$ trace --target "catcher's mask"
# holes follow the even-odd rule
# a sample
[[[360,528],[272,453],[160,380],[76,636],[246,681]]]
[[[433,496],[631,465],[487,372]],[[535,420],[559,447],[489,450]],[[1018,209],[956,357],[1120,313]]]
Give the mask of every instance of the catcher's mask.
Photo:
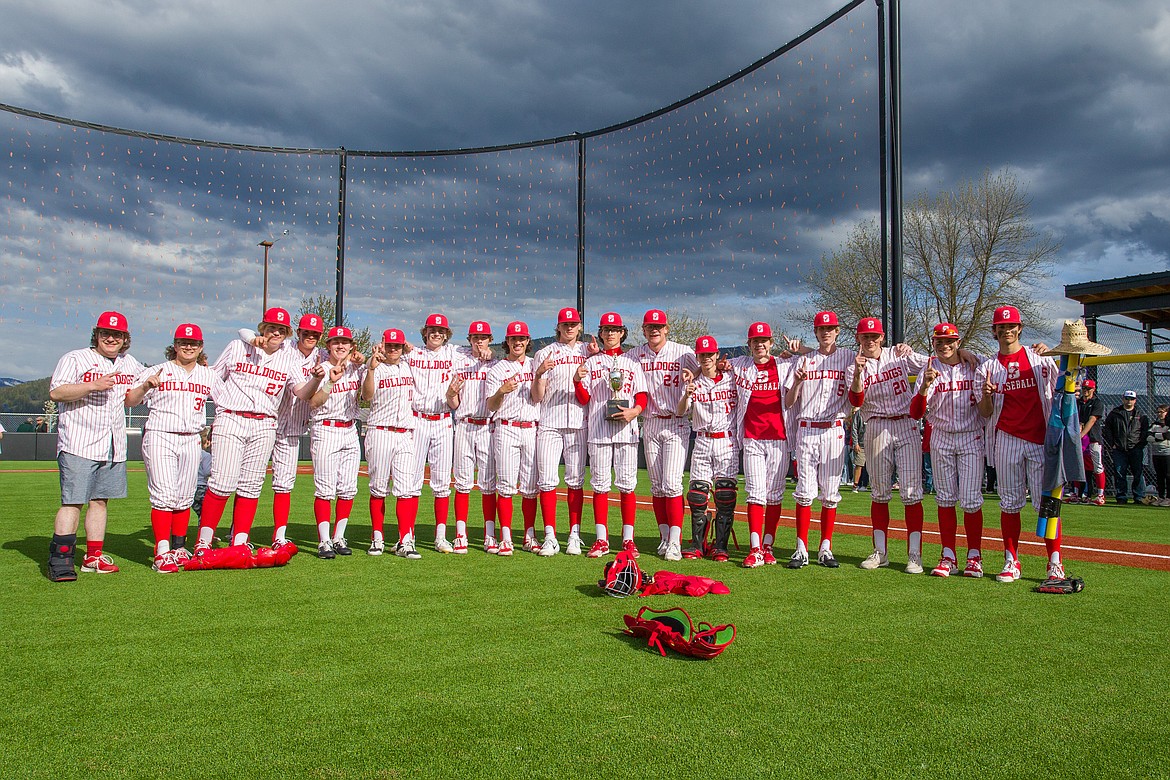
[[[623,551],[618,553],[615,560],[605,563],[603,579],[598,581],[598,586],[609,595],[619,599],[634,594],[643,586],[645,578],[636,561],[629,553]]]

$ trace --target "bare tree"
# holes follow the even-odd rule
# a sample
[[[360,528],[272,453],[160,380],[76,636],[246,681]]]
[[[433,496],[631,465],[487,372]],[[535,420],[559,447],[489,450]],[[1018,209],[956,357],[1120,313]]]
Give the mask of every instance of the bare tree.
[[[669,325],[669,338],[674,341],[687,346],[693,346],[696,340],[701,336],[709,334],[709,321],[704,317],[690,315],[687,311],[678,309],[671,309],[666,312]]]
[[[964,335],[966,347],[993,352],[989,326],[994,308],[1007,303],[1018,307],[1026,324],[1039,328],[1047,325],[1033,293],[1036,285],[1049,278],[1059,245],[1035,229],[1028,214],[1031,201],[1011,171],[985,172],[979,180],[962,182],[955,191],[920,195],[905,209],[903,238],[906,341],[921,349],[929,347],[929,331],[937,322],[953,322]],[[821,269],[808,280],[813,290],[812,303],[816,309],[832,309],[849,322],[880,312],[880,239],[875,221],[857,224],[843,247],[822,259]]]
[[[344,322],[338,323],[336,319],[336,308],[334,298],[324,295],[301,298],[297,321],[306,314],[312,313],[319,315],[326,326],[326,333],[331,325],[341,325],[352,328],[348,317],[344,317]],[[360,330],[354,330],[354,348],[367,357],[371,354],[373,339],[368,327]]]

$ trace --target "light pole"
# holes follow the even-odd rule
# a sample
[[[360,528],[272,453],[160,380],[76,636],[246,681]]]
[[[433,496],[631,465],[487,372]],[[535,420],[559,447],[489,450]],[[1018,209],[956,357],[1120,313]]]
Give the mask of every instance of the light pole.
[[[263,272],[263,312],[268,311],[268,279],[269,249],[278,241],[289,234],[289,230],[285,229],[280,236],[275,239],[267,239],[262,241],[257,245],[264,248]]]

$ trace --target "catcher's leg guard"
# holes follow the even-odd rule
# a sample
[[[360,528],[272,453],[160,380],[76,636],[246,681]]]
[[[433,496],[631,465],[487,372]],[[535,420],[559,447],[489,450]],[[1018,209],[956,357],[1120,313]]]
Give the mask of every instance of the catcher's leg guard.
[[[691,510],[692,542],[691,548],[684,552],[684,557],[702,557],[705,542],[708,522],[707,508],[711,484],[703,481],[691,481],[687,496],[687,501]]]
[[[715,522],[715,550],[726,554],[728,542],[731,532],[738,495],[737,480],[730,478],[719,478],[715,480],[714,491],[716,509]]]

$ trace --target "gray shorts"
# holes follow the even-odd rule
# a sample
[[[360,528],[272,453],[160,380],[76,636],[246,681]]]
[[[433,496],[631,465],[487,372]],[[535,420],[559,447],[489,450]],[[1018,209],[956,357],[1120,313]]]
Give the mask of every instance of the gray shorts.
[[[110,499],[125,498],[127,494],[127,475],[125,462],[108,462],[95,461],[68,453],[63,452],[58,454],[58,459],[62,505],[84,505],[95,499]]]

